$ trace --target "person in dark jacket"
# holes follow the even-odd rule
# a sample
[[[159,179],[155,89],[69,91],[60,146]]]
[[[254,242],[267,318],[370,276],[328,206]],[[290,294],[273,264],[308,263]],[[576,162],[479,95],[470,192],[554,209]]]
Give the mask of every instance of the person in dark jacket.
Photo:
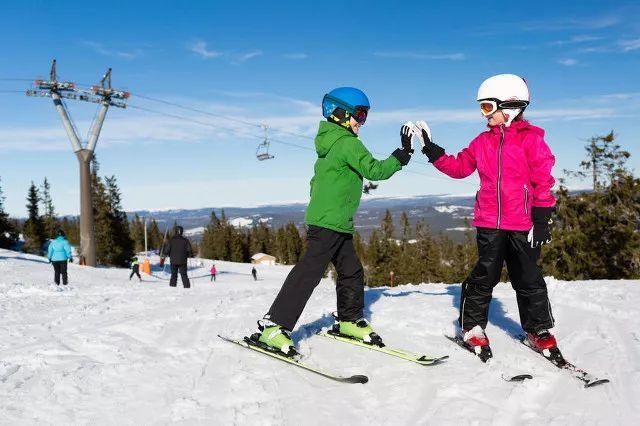
[[[138,278],[141,283],[141,276],[139,272],[139,261],[137,257],[138,256],[134,256],[131,261],[131,273],[129,277],[129,281],[136,274]]]
[[[252,267],[251,274],[253,277],[254,281],[257,281],[257,271],[255,267]]]
[[[49,243],[48,250],[48,258],[54,268],[54,280],[57,286],[60,284],[60,276],[62,275],[63,286],[68,284],[67,263],[72,261],[72,250],[63,230],[59,229],[56,233],[56,238]]]
[[[177,283],[177,275],[179,270],[184,288],[190,288],[190,282],[187,273],[187,262],[188,258],[193,256],[192,248],[189,240],[183,236],[183,226],[176,226],[174,236],[170,239],[165,247],[164,252],[170,259],[171,272],[170,285],[172,287],[176,287]]]

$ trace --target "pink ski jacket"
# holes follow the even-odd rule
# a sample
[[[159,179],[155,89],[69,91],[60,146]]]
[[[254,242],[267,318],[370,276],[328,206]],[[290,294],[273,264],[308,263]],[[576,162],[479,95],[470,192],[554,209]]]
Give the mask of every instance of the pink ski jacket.
[[[217,271],[215,266],[212,266],[210,270],[210,273],[214,275],[217,274]]]
[[[480,177],[480,188],[476,194],[473,225],[477,227],[518,231],[528,231],[532,226],[531,207],[553,207],[556,200],[550,191],[555,181],[551,173],[555,158],[544,140],[544,130],[531,124],[525,120],[515,121],[508,127],[501,126],[491,127],[477,136],[468,146],[455,156],[446,154],[435,161],[434,165],[437,169],[451,177],[459,179],[469,176],[477,169]]]

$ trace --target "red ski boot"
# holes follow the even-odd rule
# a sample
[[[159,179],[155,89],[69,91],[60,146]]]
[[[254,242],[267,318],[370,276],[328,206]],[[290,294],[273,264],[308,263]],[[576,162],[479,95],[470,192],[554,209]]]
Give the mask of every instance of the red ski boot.
[[[534,333],[527,333],[527,340],[526,344],[549,360],[557,366],[561,367],[565,365],[566,361],[563,357],[557,345],[555,337],[545,328]]]
[[[542,352],[546,349],[551,349],[558,346],[555,338],[548,330],[544,329],[534,333],[526,333],[531,347],[540,352]]]
[[[489,344],[489,340],[484,331],[480,326],[476,325],[471,330],[463,330],[462,339],[466,348],[473,352],[484,362],[485,362],[493,356]]]

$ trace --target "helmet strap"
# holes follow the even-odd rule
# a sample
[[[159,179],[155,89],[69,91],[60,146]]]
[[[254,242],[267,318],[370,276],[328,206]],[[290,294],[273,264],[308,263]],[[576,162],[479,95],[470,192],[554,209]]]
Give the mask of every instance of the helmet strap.
[[[333,112],[327,119],[328,121],[339,125],[345,128],[355,135],[351,127],[350,121],[351,117],[350,113],[340,108],[336,108]]]

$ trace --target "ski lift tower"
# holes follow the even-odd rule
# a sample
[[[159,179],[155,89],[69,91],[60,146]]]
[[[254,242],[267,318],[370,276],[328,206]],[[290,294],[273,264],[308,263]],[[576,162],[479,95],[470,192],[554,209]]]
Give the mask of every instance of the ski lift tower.
[[[91,163],[99,135],[109,106],[121,108],[126,108],[126,101],[130,96],[129,92],[111,89],[111,68],[109,68],[102,78],[100,85],[95,85],[90,90],[78,89],[73,82],[57,81],[56,68],[56,60],[54,59],[52,64],[49,80],[35,80],[35,89],[26,90],[27,96],[46,97],[52,98],[55,107],[60,117],[80,165],[80,252],[87,266],[96,266],[96,246],[95,241],[91,183]],[[64,99],[69,99],[100,104],[91,126],[88,139],[84,145],[79,138],[77,130],[69,115]]]

